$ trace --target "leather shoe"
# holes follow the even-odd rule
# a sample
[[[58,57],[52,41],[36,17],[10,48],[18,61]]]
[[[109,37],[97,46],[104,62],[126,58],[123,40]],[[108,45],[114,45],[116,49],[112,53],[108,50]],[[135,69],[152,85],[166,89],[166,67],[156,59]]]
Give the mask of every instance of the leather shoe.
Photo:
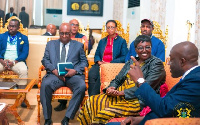
[[[66,117],[65,116],[61,122],[61,125],[68,125],[69,123],[69,118]]]
[[[60,103],[57,107],[54,108],[55,111],[61,111],[65,109],[66,109],[66,104],[64,104]]]
[[[44,125],[52,125],[52,120],[51,119],[47,119],[46,118],[45,123]]]
[[[24,101],[21,103],[21,107],[26,108],[27,108],[27,106]]]

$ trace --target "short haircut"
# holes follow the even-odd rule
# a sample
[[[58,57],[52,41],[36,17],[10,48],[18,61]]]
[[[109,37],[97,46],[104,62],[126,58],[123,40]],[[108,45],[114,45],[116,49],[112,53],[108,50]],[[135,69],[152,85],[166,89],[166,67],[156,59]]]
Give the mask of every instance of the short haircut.
[[[108,23],[111,22],[115,23],[115,27],[117,27],[117,24],[115,20],[108,20],[106,23],[106,27]]]
[[[23,12],[25,9],[24,5],[21,9]]]
[[[18,26],[20,26],[20,21],[16,19],[12,19],[9,21],[14,21],[18,22]]]
[[[145,42],[150,42],[150,43],[152,46],[151,39],[149,36],[145,35],[140,35],[135,39],[134,44],[135,49],[139,43],[142,42],[142,43]]]

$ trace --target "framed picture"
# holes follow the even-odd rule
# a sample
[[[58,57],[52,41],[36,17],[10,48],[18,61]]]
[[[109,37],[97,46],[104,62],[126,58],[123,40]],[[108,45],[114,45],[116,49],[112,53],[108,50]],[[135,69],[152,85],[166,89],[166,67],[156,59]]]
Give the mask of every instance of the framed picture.
[[[103,16],[103,0],[68,0],[67,7],[67,15],[73,15],[88,16]]]

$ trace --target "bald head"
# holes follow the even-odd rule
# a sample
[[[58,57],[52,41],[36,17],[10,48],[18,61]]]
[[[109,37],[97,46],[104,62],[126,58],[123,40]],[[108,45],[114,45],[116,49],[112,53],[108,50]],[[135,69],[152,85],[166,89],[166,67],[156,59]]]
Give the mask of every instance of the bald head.
[[[46,28],[46,31],[52,34],[52,36],[55,36],[56,34],[56,30],[57,30],[56,26],[52,24],[48,24]]]
[[[59,28],[60,41],[64,44],[68,43],[71,39],[71,27],[69,23],[62,23]]]
[[[186,42],[182,42],[177,44],[173,47],[171,51],[172,51],[176,52],[178,57],[180,58],[184,58],[185,59],[191,64],[195,63],[195,65],[198,61],[198,48],[195,46],[196,45],[188,41],[184,41]]]
[[[171,49],[170,54],[170,61],[169,63],[172,75],[172,77],[176,78],[181,76],[188,70],[193,67],[198,65],[198,50],[196,46],[192,43],[188,41],[184,41],[186,42],[182,42],[177,44]]]

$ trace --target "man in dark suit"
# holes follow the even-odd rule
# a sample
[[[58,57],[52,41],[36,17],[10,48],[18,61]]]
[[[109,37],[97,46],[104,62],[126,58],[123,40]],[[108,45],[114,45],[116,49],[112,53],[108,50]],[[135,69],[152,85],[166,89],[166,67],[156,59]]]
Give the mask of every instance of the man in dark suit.
[[[5,24],[9,18],[13,16],[17,16],[18,15],[14,13],[14,8],[12,7],[10,7],[10,13],[7,13],[5,19]]]
[[[134,57],[131,57],[137,66],[132,65],[129,74],[132,80],[136,83],[139,88],[135,91],[135,96],[141,100],[147,105],[151,108],[151,112],[144,117],[130,117],[122,121],[121,125],[126,125],[127,123],[144,125],[147,120],[158,118],[169,117],[200,117],[200,103],[196,103],[200,100],[200,68],[198,65],[198,50],[196,46],[192,43],[187,41],[175,45],[170,52],[170,60],[169,62],[171,74],[172,72],[172,77],[177,78],[182,76],[179,82],[169,91],[165,97],[161,98],[151,87],[148,83],[145,83],[139,64]]]
[[[25,11],[25,7],[23,7],[22,6],[21,11],[19,15],[19,19],[20,18],[22,25],[23,23],[23,28],[28,28],[29,26],[29,13],[28,15]]]
[[[83,74],[84,68],[88,66],[88,64],[83,47],[83,44],[79,42],[72,40],[71,39],[71,28],[69,24],[67,23],[62,23],[60,27],[59,26],[59,31],[60,39],[58,40],[53,40],[47,43],[43,59],[42,60],[42,64],[45,66],[47,73],[43,78],[40,93],[40,98],[43,108],[43,112],[45,120],[45,125],[49,125],[52,124],[51,116],[52,114],[52,104],[51,106],[52,95],[55,90],[63,86],[67,86],[68,87],[73,91],[73,95],[72,98],[69,103],[65,116],[61,122],[62,125],[68,125],[69,119],[73,119],[75,115],[78,110],[81,103],[85,95],[85,91],[86,87]],[[58,74],[57,63],[61,63],[59,62],[72,62],[74,66],[74,69],[65,69],[69,72],[64,76],[59,76]]]
[[[57,29],[56,26],[52,24],[48,24],[46,27],[46,32],[42,35],[45,36],[55,36],[56,34]]]
[[[5,15],[4,11],[0,9],[0,20],[2,17],[3,25],[4,23],[4,19]]]

